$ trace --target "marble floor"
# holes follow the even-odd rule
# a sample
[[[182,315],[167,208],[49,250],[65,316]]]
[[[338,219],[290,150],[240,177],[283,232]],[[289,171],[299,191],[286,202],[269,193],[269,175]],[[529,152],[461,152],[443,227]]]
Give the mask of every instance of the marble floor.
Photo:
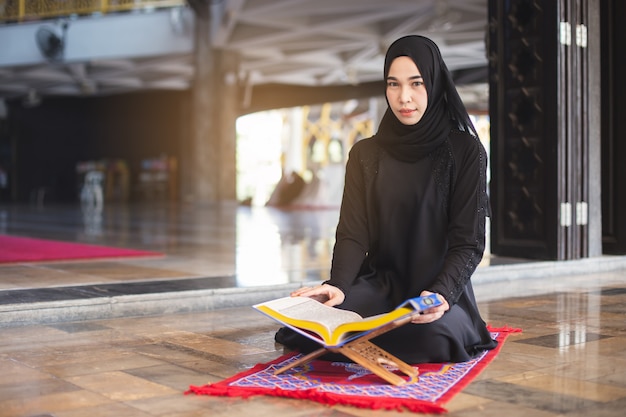
[[[241,399],[183,395],[188,386],[215,382],[283,354],[283,347],[272,340],[278,325],[246,306],[197,309],[187,311],[164,309],[158,314],[81,318],[82,300],[63,295],[101,286],[120,294],[136,294],[140,291],[195,291],[209,289],[252,291],[261,287],[283,289],[325,279],[330,259],[337,212],[332,210],[286,212],[272,209],[228,206],[196,208],[155,205],[107,206],[101,214],[87,213],[75,206],[0,206],[0,234],[35,237],[163,252],[163,257],[89,261],[10,264],[0,265],[0,307],[27,310],[48,302],[61,303],[75,314],[63,320],[24,324],[0,323],[0,417],[147,416],[378,416],[399,414],[391,411],[372,411],[343,406],[328,407],[308,401],[260,397]],[[510,336],[498,357],[462,392],[447,405],[450,417],[495,416],[623,416],[626,408],[626,268],[603,268],[615,259],[601,259],[590,268],[556,268],[552,263],[534,263],[488,256],[477,272],[476,292],[483,318],[494,326],[506,325],[523,328],[523,333]],[[536,271],[527,278],[520,276],[520,264]]]

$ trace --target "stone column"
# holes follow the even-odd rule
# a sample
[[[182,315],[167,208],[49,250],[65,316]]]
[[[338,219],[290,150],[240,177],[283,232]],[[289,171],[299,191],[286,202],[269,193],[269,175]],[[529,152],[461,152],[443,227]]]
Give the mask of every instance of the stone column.
[[[183,146],[183,160],[181,164],[181,201],[200,205],[236,201],[236,120],[238,112],[240,94],[237,79],[237,55],[228,51],[217,50],[212,47],[210,36],[210,20],[198,18],[196,22],[195,80],[189,98],[191,104],[189,136]]]

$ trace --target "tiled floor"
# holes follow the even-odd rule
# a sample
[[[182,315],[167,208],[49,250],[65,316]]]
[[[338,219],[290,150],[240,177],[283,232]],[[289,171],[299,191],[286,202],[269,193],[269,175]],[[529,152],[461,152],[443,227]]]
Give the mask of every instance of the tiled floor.
[[[327,407],[309,401],[258,397],[243,399],[182,395],[188,386],[218,381],[259,363],[274,359],[284,351],[272,339],[278,325],[246,306],[235,308],[149,316],[70,321],[22,326],[0,325],[0,417],[147,416],[368,416],[399,415],[395,412],[371,411],[342,406]],[[329,261],[336,211],[286,213],[273,210],[221,207],[198,210],[157,207],[108,208],[100,220],[85,219],[77,207],[0,207],[0,233],[162,251],[166,257],[151,259],[0,265],[0,305],[20,304],[22,308],[46,301],[47,296],[62,297],[76,287],[123,292],[165,287],[238,288],[294,284],[324,278]],[[477,284],[476,291],[484,318],[494,326],[507,325],[523,328],[524,332],[509,337],[497,359],[472,383],[447,405],[450,417],[497,416],[623,416],[626,405],[626,273],[623,269],[589,274],[556,275],[546,268],[545,278],[491,281]],[[68,309],[74,300],[65,299]]]

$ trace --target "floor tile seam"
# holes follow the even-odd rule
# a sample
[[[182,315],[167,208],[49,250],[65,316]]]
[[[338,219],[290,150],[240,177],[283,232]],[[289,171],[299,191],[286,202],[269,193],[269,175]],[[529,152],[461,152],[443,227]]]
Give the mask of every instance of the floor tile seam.
[[[162,341],[156,344],[156,345],[172,350],[176,352],[180,352],[188,354],[195,357],[220,363],[230,366],[239,368],[245,365],[239,361],[238,361],[222,356],[200,350],[186,346],[181,345],[171,342]],[[192,370],[194,369],[188,368]]]

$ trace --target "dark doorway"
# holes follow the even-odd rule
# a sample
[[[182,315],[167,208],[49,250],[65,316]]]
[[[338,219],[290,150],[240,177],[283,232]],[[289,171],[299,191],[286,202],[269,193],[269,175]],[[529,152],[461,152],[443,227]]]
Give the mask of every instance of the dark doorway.
[[[619,0],[603,0],[601,4],[602,48],[602,72],[601,76],[602,118],[602,224],[603,246],[604,253],[611,254],[626,254],[626,142],[623,137],[626,130],[626,80],[624,76],[626,72],[626,58],[623,53],[623,49],[626,42],[626,27],[623,23],[623,18],[626,14],[626,2]]]

